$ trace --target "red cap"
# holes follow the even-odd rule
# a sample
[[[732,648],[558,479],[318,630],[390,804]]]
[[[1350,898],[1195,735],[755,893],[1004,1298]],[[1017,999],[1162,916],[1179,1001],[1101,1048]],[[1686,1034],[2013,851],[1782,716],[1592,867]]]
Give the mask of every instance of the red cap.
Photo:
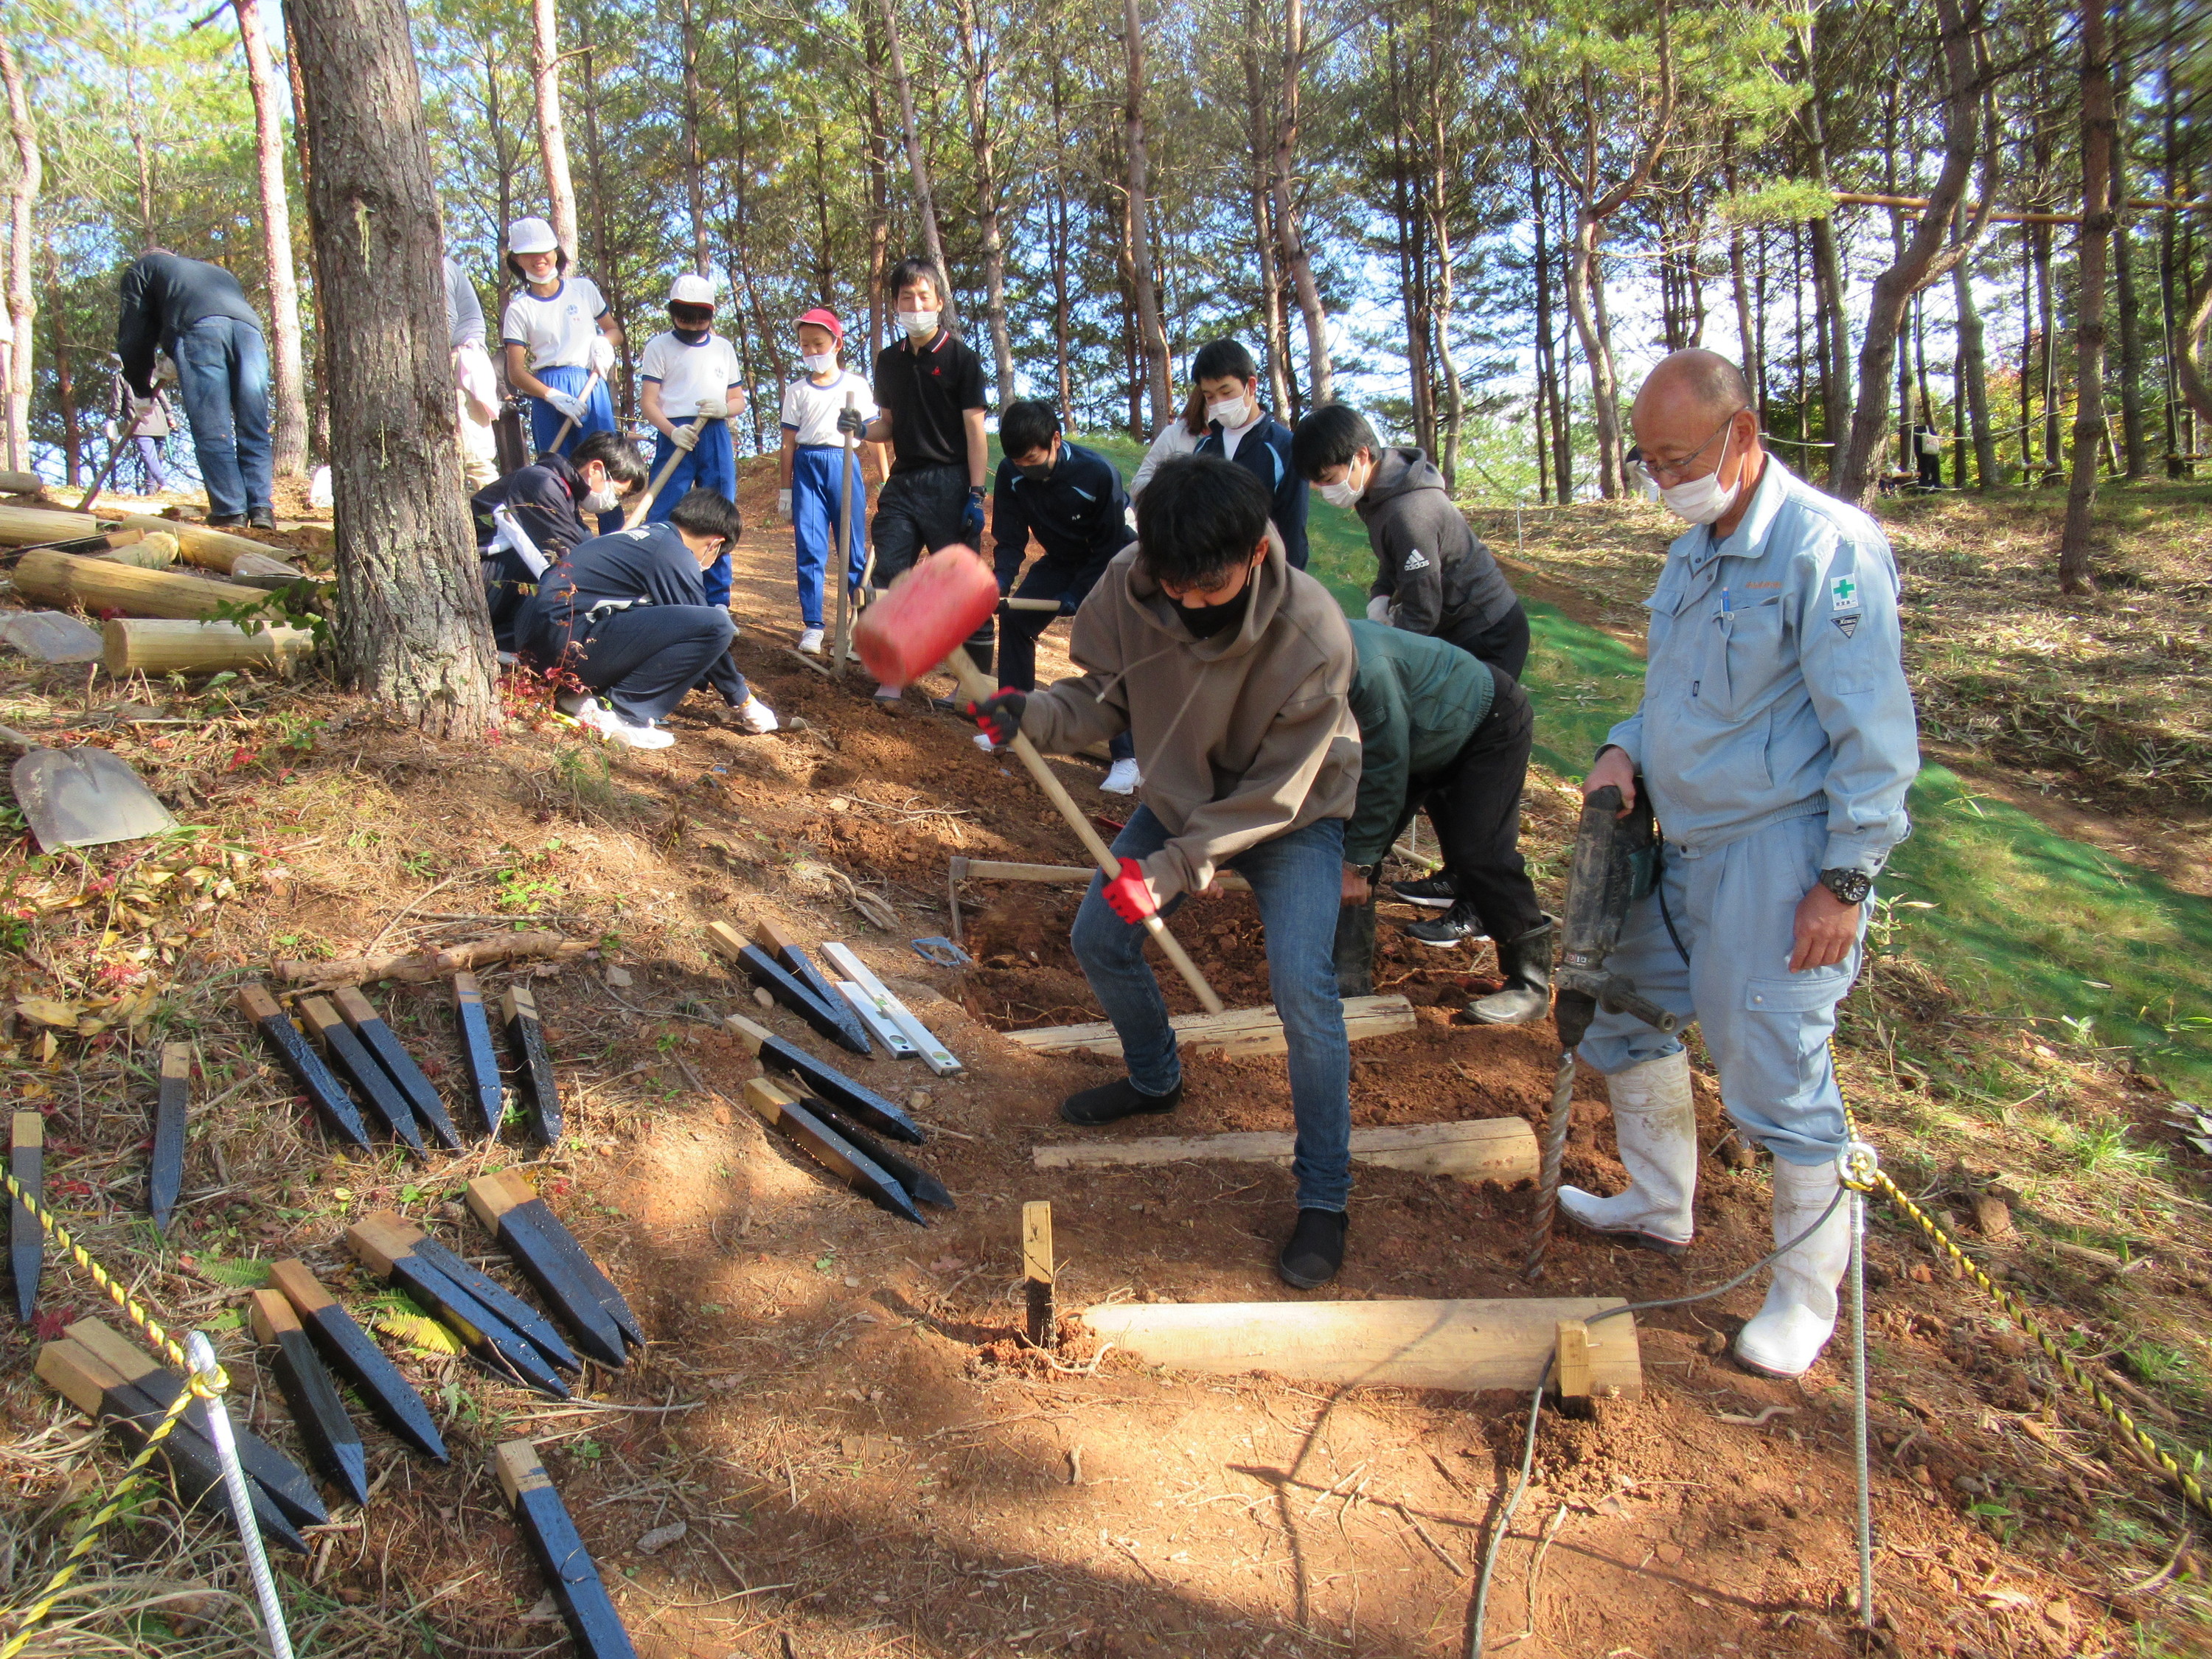
[[[809,325],[821,327],[830,332],[836,343],[842,347],[843,340],[843,331],[841,323],[835,314],[827,309],[818,307],[809,311],[797,319],[794,326]]]

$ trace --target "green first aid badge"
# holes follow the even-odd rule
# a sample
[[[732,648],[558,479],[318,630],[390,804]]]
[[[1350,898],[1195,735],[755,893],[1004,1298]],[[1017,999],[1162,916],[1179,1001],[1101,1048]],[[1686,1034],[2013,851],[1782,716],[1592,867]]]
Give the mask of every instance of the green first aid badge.
[[[1860,608],[1859,588],[1854,579],[1848,576],[1839,576],[1831,580],[1829,583],[1832,610],[1838,611],[1853,611]]]

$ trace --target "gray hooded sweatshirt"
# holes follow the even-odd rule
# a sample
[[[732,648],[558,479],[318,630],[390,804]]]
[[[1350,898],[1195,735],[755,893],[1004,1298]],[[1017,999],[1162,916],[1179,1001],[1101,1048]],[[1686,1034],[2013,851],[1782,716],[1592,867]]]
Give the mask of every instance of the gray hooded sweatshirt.
[[[1485,630],[1505,617],[1519,601],[1488,548],[1477,538],[1445,489],[1442,474],[1419,448],[1389,447],[1381,452],[1373,477],[1356,505],[1379,563],[1370,595],[1389,598],[1389,623],[1411,632],[1455,638]]]
[[[1143,799],[1174,836],[1144,865],[1162,901],[1206,887],[1219,866],[1243,850],[1328,817],[1348,818],[1356,805],[1361,761],[1358,728],[1346,702],[1358,657],[1340,607],[1320,581],[1290,567],[1273,532],[1247,613],[1236,631],[1195,640],[1140,565],[1136,544],[1117,553],[1077,612],[1069,653],[1084,672],[1030,696],[1021,729],[1042,750],[1066,754],[1129,730],[1144,764]]]

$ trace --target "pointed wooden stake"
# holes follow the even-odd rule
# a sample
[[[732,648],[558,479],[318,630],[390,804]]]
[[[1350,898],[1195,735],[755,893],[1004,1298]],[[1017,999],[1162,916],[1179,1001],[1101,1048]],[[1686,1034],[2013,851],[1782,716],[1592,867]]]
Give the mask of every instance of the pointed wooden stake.
[[[781,1002],[799,1013],[818,1033],[864,1056],[873,1053],[868,1033],[848,1002],[811,960],[797,939],[769,921],[761,921],[753,928],[755,945],[750,947],[732,927],[719,921],[708,924],[708,941],[719,952],[740,965]],[[794,990],[820,1012],[813,1015],[791,999]]]
[[[447,1150],[459,1150],[462,1143],[441,1097],[387,1024],[357,987],[348,986],[336,988],[330,996],[339,1014],[408,1101],[415,1114]]]
[[[921,1145],[927,1137],[907,1113],[890,1101],[743,1016],[731,1015],[725,1018],[725,1025],[770,1068],[800,1079],[808,1093],[822,1097],[878,1133],[908,1144]]]
[[[915,1201],[948,1209],[957,1208],[953,1199],[940,1180],[933,1173],[879,1143],[864,1130],[847,1120],[834,1103],[809,1097],[802,1103],[817,1110],[826,1123],[859,1151],[891,1174]]]
[[[459,1284],[416,1255],[415,1245],[420,1233],[389,1211],[364,1219],[346,1231],[349,1249],[370,1269],[423,1301],[449,1323],[477,1358],[493,1370],[513,1377],[559,1399],[569,1398],[569,1389],[528,1339]]]
[[[355,1091],[397,1139],[419,1156],[426,1152],[411,1108],[402,1092],[325,997],[307,995],[298,1002],[301,1020],[336,1071],[350,1081]]]
[[[1025,1285],[1028,1340],[1035,1346],[1050,1352],[1057,1348],[1056,1315],[1054,1302],[1055,1276],[1051,1206],[1048,1201],[1025,1201],[1022,1209],[1024,1274]]]
[[[548,1148],[558,1147],[564,1123],[556,1082],[532,994],[526,988],[514,986],[502,994],[501,1009],[510,1051],[516,1062],[522,1096],[533,1137]]]
[[[610,1293],[627,1315],[627,1305],[543,1203],[520,1172],[511,1170],[471,1181],[466,1194],[469,1207],[481,1223],[501,1240],[539,1292],[576,1336],[578,1346],[602,1364],[618,1367],[627,1364],[626,1332],[605,1300]],[[556,1231],[568,1243],[566,1250],[550,1235]]]
[[[635,1650],[592,1559],[531,1442],[522,1439],[499,1445],[493,1460],[501,1486],[584,1659],[635,1659]]]
[[[444,1464],[450,1457],[426,1402],[382,1351],[300,1260],[274,1262],[270,1272],[270,1284],[283,1293],[331,1363],[349,1378],[362,1399],[389,1431],[422,1453]]]
[[[472,973],[460,972],[453,976],[456,1019],[465,1064],[476,1102],[489,1134],[496,1139],[500,1133],[504,1114],[502,1084],[497,1055],[493,1047],[489,1021],[477,980]]]
[[[184,1043],[168,1043],[162,1046],[149,1181],[149,1210],[156,1229],[165,1233],[180,1193],[190,1097],[191,1048]]]
[[[346,1141],[363,1150],[373,1150],[364,1124],[343,1085],[295,1027],[267,990],[259,985],[242,986],[236,994],[236,1005],[289,1069],[328,1124]]]
[[[18,1317],[24,1323],[30,1322],[34,1313],[44,1260],[44,1232],[29,1208],[21,1201],[10,1201],[9,1260]],[[10,1148],[10,1169],[12,1176],[31,1199],[44,1204],[44,1119],[38,1112],[17,1112],[13,1115]]]
[[[921,1226],[929,1224],[905,1189],[888,1171],[874,1163],[783,1086],[764,1077],[750,1079],[744,1089],[746,1103],[763,1121],[782,1131],[812,1158],[855,1191]]]
[[[275,1348],[274,1367],[297,1430],[314,1463],[356,1504],[365,1504],[369,1498],[365,1451],[331,1377],[288,1299],[277,1291],[261,1290],[252,1293],[251,1318],[257,1338]]]

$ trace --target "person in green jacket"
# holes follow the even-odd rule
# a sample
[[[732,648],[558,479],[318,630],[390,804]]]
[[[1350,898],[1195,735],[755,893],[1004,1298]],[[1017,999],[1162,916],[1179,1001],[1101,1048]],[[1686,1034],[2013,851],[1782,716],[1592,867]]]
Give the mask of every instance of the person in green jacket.
[[[1414,811],[1425,806],[1443,849],[1446,872],[1455,880],[1453,915],[1477,922],[1496,944],[1504,987],[1469,1005],[1466,1012],[1478,1024],[1516,1024],[1535,1020],[1548,1012],[1553,933],[1517,848],[1519,811],[1534,731],[1530,702],[1512,676],[1443,640],[1370,621],[1349,622],[1358,664],[1347,700],[1362,736],[1363,764],[1354,813],[1344,833],[1342,902],[1335,951],[1340,995],[1371,993],[1376,871]]]

